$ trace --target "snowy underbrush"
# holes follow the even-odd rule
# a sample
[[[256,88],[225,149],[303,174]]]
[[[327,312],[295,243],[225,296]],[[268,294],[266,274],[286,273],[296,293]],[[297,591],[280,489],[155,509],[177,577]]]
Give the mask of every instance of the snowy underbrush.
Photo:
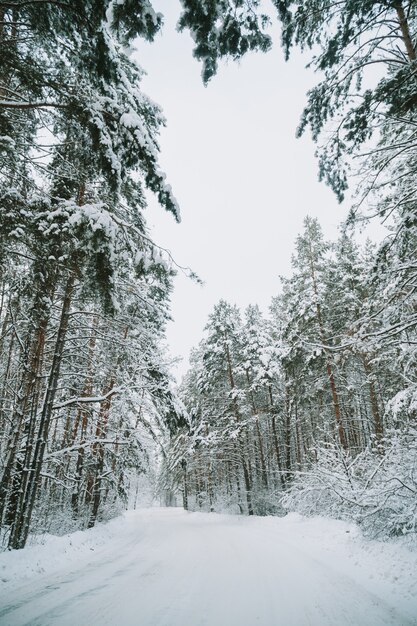
[[[28,540],[28,545],[36,544],[40,542],[44,536],[54,535],[58,537],[79,531],[83,531],[88,528],[91,515],[91,508],[85,504],[77,508],[76,515],[68,499],[58,497],[54,500],[47,500],[40,497],[37,502],[32,519],[31,530]],[[129,475],[129,489],[123,498],[114,493],[111,497],[103,497],[103,501],[100,507],[97,522],[107,522],[121,516],[126,510],[152,506],[155,501],[155,489],[153,477],[148,474]],[[7,550],[10,531],[10,526],[2,526],[0,530],[0,552]]]
[[[210,498],[209,494],[206,491],[202,490],[196,495],[189,495],[188,500],[188,510],[191,512],[210,512],[230,514],[233,515],[242,513],[244,509],[242,505],[240,506],[234,494],[229,494],[226,492],[220,491]]]
[[[86,507],[80,510],[75,518],[72,510],[68,506],[64,508],[57,503],[42,503],[41,501],[36,509],[31,531],[31,536],[45,533],[59,536],[80,530],[87,529],[90,517],[90,510]],[[126,504],[119,498],[115,498],[104,503],[100,508],[99,517],[99,521],[106,522],[119,516],[126,510]]]
[[[89,507],[80,507],[75,517],[74,512],[68,504],[58,500],[50,502],[45,500],[39,499],[35,508],[28,540],[28,546],[32,543],[37,543],[43,536],[52,535],[61,536],[78,531],[85,531],[88,527],[91,514]],[[126,504],[119,498],[114,498],[106,502],[100,508],[98,522],[106,522],[118,517],[126,510]],[[4,526],[0,528],[0,553],[7,549],[9,537],[11,529],[10,526]]]
[[[367,449],[356,457],[352,457],[336,446],[322,447],[318,453],[318,461],[310,471],[298,474],[292,486],[282,499],[283,506],[290,511],[295,511],[304,515],[324,515],[357,523],[366,535],[375,538],[384,538],[415,533],[417,529],[417,430],[410,429],[406,432],[393,434],[384,441],[384,450]]]
[[[254,513],[259,516],[276,516],[280,517],[286,515],[286,512],[281,503],[282,492],[266,489],[258,489],[252,493],[252,500]]]
[[[211,500],[206,492],[202,491],[196,496],[189,496],[188,503],[189,510],[193,512],[201,511],[235,515],[247,513],[247,502],[246,495],[242,492],[239,501],[235,493],[227,493],[226,491],[218,490]],[[281,497],[282,493],[260,488],[253,488],[251,495],[251,500],[254,514],[258,516],[284,516],[286,512],[281,503]]]
[[[109,522],[99,524],[94,528],[86,530],[81,530],[60,536],[44,533],[30,536],[26,549],[7,551],[0,553],[0,590],[7,586],[47,573],[52,573],[66,567],[78,565],[81,559],[90,560],[97,551],[101,551],[111,545],[118,536],[122,536],[129,527],[129,517],[132,513],[126,513]]]

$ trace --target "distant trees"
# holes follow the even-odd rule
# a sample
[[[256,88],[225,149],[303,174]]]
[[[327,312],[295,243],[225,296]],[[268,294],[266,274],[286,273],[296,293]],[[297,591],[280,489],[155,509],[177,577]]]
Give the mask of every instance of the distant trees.
[[[297,237],[292,276],[282,279],[282,293],[272,301],[269,318],[265,319],[255,305],[248,308],[243,322],[238,310],[224,301],[219,303],[210,317],[205,336],[194,354],[191,370],[183,382],[181,395],[190,416],[189,428],[178,432],[169,451],[170,465],[174,474],[180,458],[187,469],[187,505],[192,508],[225,508],[261,514],[278,512],[282,504],[298,509],[353,517],[372,530],[372,516],[376,515],[375,528],[382,532],[384,515],[390,532],[410,531],[413,513],[412,495],[415,491],[411,447],[415,409],[410,402],[414,392],[416,367],[415,332],[395,343],[385,328],[386,309],[382,289],[386,279],[382,273],[375,275],[373,249],[369,243],[362,248],[344,234],[333,244],[325,241],[317,220],[306,218],[303,232]],[[395,475],[402,457],[409,464]]]
[[[332,3],[295,0],[273,0],[282,26],[282,42],[287,59],[293,45],[312,53],[310,64],[318,71],[318,83],[310,90],[298,131],[299,136],[309,128],[317,147],[320,176],[342,201],[349,186],[356,188],[356,200],[349,214],[348,226],[376,215],[388,225],[388,236],[379,247],[358,248],[346,232],[333,247],[323,241],[318,223],[307,219],[293,261],[294,274],[283,282],[282,291],[271,306],[270,341],[275,345],[271,385],[278,411],[265,441],[278,441],[276,463],[285,489],[292,483],[286,503],[303,509],[348,514],[382,532],[411,532],[414,527],[415,463],[412,459],[416,397],[416,276],[417,228],[415,159],[417,27],[416,3],[409,1],[347,1]],[[269,49],[271,42],[264,34],[268,21],[261,13],[259,2],[215,1],[203,16],[193,6],[202,10],[202,2],[186,2],[181,24],[194,30],[195,55],[203,61],[205,81],[214,74],[219,56],[239,57],[250,48]],[[238,391],[250,406],[251,388],[250,377]],[[234,46],[221,46],[223,32],[234,30]],[[246,11],[252,11],[251,19],[245,22]],[[250,38],[242,25],[250,25]]]

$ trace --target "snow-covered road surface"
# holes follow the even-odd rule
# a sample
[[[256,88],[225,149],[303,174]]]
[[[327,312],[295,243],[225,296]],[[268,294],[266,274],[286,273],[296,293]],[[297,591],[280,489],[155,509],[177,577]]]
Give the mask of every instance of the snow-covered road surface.
[[[51,540],[44,545],[17,552],[0,555],[0,574],[3,579],[3,588],[0,592],[0,626],[370,626],[417,626],[417,556],[403,546],[363,541],[353,526],[319,518],[309,520],[293,514],[283,518],[249,518],[197,513],[186,513],[179,509],[154,509],[130,512],[123,518],[88,532]]]

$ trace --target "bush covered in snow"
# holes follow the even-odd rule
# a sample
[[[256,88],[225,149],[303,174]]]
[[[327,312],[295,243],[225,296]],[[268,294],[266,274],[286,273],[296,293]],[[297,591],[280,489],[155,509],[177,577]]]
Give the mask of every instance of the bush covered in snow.
[[[317,462],[310,471],[298,474],[292,486],[281,501],[286,509],[308,515],[319,514],[354,521],[360,525],[366,534],[375,537],[383,537],[413,533],[417,531],[417,429],[410,428],[405,432],[392,434],[385,439],[383,447],[375,448],[370,447],[354,458],[337,446],[328,445],[319,449]]]

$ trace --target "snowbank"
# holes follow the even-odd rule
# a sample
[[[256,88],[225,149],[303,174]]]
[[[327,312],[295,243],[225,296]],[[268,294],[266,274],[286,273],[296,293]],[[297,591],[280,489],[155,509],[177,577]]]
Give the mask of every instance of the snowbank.
[[[113,540],[124,533],[128,526],[128,519],[136,513],[132,511],[106,523],[99,524],[94,528],[82,531],[78,531],[62,536],[55,536],[47,534],[31,536],[29,545],[23,550],[6,551],[0,554],[0,591],[36,577],[40,574],[52,574],[72,565],[77,567],[88,563],[97,552],[101,553],[110,546]]]

